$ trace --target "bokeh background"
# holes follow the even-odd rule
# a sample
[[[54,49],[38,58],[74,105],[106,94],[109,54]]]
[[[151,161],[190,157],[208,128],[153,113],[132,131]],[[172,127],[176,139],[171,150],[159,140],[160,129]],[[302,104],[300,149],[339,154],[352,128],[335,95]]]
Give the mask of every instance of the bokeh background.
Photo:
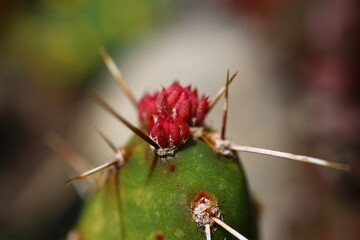
[[[145,91],[150,92],[169,85],[177,78],[184,84],[192,84],[211,97],[224,85],[226,70],[239,71],[239,76],[231,86],[228,131],[228,137],[237,143],[313,156],[351,165],[353,171],[349,173],[270,157],[241,154],[253,194],[262,208],[259,222],[262,239],[360,239],[360,139],[359,56],[359,30],[360,25],[359,4],[358,0],[318,0],[314,1],[294,0],[212,0],[208,1],[192,0],[175,1],[167,0],[31,0],[0,0],[0,236],[0,240],[19,239],[65,239],[68,231],[75,222],[88,190],[85,179],[73,185],[64,185],[65,180],[77,174],[46,144],[53,134],[61,136],[80,154],[95,166],[110,160],[111,152],[95,132],[94,126],[98,127],[119,145],[125,144],[131,132],[86,98],[89,91],[96,92],[130,120],[136,122],[136,113],[107,70],[99,54],[99,47],[105,47],[116,61],[138,100]],[[221,104],[207,117],[209,125],[219,129],[221,122]]]

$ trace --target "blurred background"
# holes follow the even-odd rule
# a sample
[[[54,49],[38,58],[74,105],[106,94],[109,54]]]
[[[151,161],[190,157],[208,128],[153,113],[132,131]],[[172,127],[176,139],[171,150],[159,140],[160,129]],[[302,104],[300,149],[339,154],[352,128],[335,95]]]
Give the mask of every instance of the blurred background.
[[[314,1],[294,0],[212,0],[208,1],[134,0],[35,0],[29,1],[21,0],[1,1],[0,18],[0,239],[65,239],[68,231],[75,222],[86,194],[86,180],[72,185],[64,185],[65,181],[76,174],[47,146],[47,139],[55,133],[62,137],[80,154],[95,166],[110,160],[111,152],[96,133],[94,127],[98,127],[119,145],[125,144],[131,132],[90,101],[86,94],[90,91],[98,93],[132,122],[137,122],[136,112],[113,80],[100,57],[99,48],[104,47],[114,57],[138,100],[145,91],[152,92],[170,84],[177,78],[184,84],[192,84],[212,98],[225,81],[226,70],[239,71],[239,76],[231,86],[228,131],[228,137],[237,143],[312,156],[352,165],[351,173],[269,157],[241,154],[253,194],[262,208],[259,222],[262,239],[360,239],[360,120],[359,69],[357,65],[360,55],[358,30],[360,26],[359,0],[318,0]],[[220,129],[222,108],[220,103],[206,119],[210,126]]]

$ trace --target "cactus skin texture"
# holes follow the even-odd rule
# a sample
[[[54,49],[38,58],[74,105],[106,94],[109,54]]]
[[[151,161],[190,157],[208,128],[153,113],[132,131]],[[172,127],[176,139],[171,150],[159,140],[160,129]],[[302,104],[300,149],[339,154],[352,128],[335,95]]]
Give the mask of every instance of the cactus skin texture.
[[[191,205],[193,199],[196,194],[203,191],[208,193],[216,198],[221,212],[221,217],[224,221],[249,239],[257,239],[257,230],[254,211],[251,204],[245,175],[237,157],[229,157],[221,156],[200,139],[190,139],[178,149],[174,156],[166,159],[159,159],[152,174],[149,175],[154,158],[154,154],[146,142],[137,137],[133,137],[126,148],[128,159],[124,166],[118,171],[112,173],[104,186],[96,191],[86,204],[81,216],[77,229],[78,239],[91,240],[97,240],[101,239],[110,240],[114,239],[137,240],[144,239],[149,240],[194,239],[205,240],[204,232],[192,218]],[[236,239],[221,228],[213,226],[212,239]]]

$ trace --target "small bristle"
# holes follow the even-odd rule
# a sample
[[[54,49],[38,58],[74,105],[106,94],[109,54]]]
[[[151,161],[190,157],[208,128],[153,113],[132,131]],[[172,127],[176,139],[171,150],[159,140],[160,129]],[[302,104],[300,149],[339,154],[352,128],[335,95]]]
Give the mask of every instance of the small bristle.
[[[209,112],[217,103],[220,100],[221,96],[225,93],[226,87],[225,85],[224,88],[223,86],[215,96],[214,98],[210,103],[208,107],[207,112]],[[232,82],[238,74],[238,72],[235,72],[232,76],[229,81],[229,84],[232,83]]]
[[[206,224],[205,226],[205,230],[206,240],[211,240],[211,235],[210,224]]]
[[[77,172],[79,173],[84,172],[88,170],[93,168],[93,165],[79,154],[72,148],[68,142],[67,142],[57,134],[54,133],[49,136],[46,140],[47,145],[55,152],[71,167]],[[95,183],[95,179],[89,179],[90,182]]]
[[[332,162],[316,158],[300,155],[298,155],[290,153],[271,150],[265,149],[246,146],[241,146],[233,145],[229,148],[236,151],[255,153],[272,156],[298,161],[305,162],[318,165],[332,168],[345,171],[349,171],[351,170],[350,166],[344,164]]]
[[[148,177],[148,179],[149,181],[152,176],[154,172],[156,166],[158,162],[159,158],[158,154],[154,154],[153,157],[153,158],[150,169]]]
[[[238,239],[241,240],[247,240],[247,238],[242,235],[235,230],[219,219],[214,217],[210,218],[220,226],[223,228]]]
[[[120,70],[119,69],[113,60],[107,53],[104,48],[100,48],[100,53],[103,58],[103,59],[109,70],[117,82],[120,87],[124,92],[132,104],[137,108],[137,102],[135,97],[134,96],[127,83],[123,77]]]
[[[118,113],[108,104],[101,98],[97,95],[95,94],[91,94],[90,97],[99,105],[104,109],[110,113],[124,124],[137,135],[151,145],[156,149],[159,149],[160,147],[159,145],[148,136],[141,130],[133,125]]]
[[[95,128],[96,131],[100,136],[107,144],[115,153],[117,152],[117,148],[115,144],[100,130],[96,127]]]
[[[216,147],[207,137],[202,134],[200,134],[199,137],[209,146],[217,153],[220,153],[219,149],[217,148]]]
[[[227,123],[228,103],[228,90],[230,82],[229,81],[229,71],[228,69],[227,74],[225,89],[225,95],[224,99],[223,114],[223,118],[221,132],[221,139],[224,140],[225,138],[226,129]]]
[[[87,171],[80,175],[72,178],[68,180],[67,180],[65,184],[67,184],[71,182],[76,180],[80,180],[94,174],[110,167],[118,164],[118,162],[116,159],[115,161],[109,162],[92,169],[88,171]]]

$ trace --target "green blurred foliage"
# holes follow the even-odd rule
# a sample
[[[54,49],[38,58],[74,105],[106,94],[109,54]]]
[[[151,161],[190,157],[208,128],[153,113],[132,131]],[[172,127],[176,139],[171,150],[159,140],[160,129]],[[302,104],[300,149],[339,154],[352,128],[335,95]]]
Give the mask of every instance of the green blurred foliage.
[[[101,65],[101,59],[98,52],[99,48],[103,46],[112,50],[115,46],[124,48],[146,34],[154,25],[168,16],[171,10],[171,4],[169,0],[74,0],[70,1],[58,0],[39,0],[26,10],[22,9],[18,14],[12,15],[12,20],[8,26],[3,37],[2,42],[5,52],[3,58],[12,68],[25,74],[27,78],[41,85],[51,85],[58,88],[77,89],[85,84]]]

